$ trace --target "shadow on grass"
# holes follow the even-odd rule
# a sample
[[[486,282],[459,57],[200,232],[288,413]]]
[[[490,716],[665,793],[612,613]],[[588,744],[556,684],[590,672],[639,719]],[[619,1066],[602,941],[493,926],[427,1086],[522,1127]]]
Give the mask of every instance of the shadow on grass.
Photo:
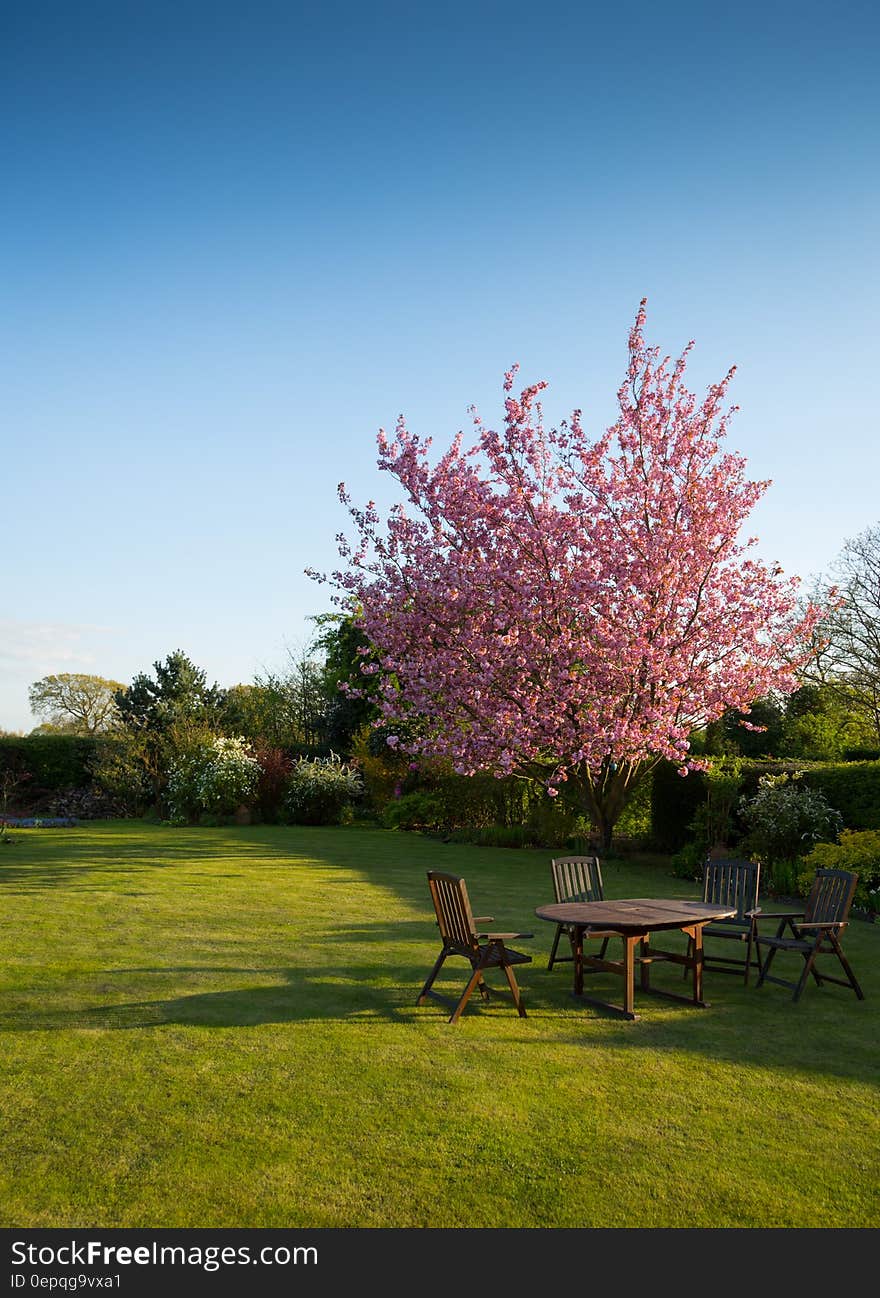
[[[877,1034],[871,1030],[870,1007],[842,989],[808,988],[796,1007],[782,988],[743,989],[714,984],[709,987],[710,1007],[702,1010],[636,992],[637,1022],[625,1022],[611,1013],[572,998],[568,977],[533,966],[516,970],[529,1017],[524,1023],[518,1020],[502,978],[494,970],[489,975],[490,1001],[486,1005],[475,994],[465,1011],[465,1019],[483,1019],[492,1030],[491,1045],[502,1061],[506,1048],[535,1051],[535,1067],[541,1067],[540,1050],[562,1046],[583,1050],[585,1066],[591,1066],[591,1050],[632,1053],[635,1070],[677,1054],[746,1069],[767,1069],[785,1076],[807,1073],[858,1081],[877,1074]],[[433,1000],[419,1009],[415,1000],[431,965],[402,960],[394,965],[247,968],[225,965],[189,965],[106,970],[95,976],[103,979],[184,975],[263,975],[277,979],[272,985],[131,1000],[73,1009],[13,1009],[0,1014],[0,1032],[141,1030],[174,1027],[206,1030],[250,1028],[322,1021],[340,1023],[376,1021],[411,1026],[418,1022],[443,1024],[449,1012]],[[436,988],[456,1002],[470,971],[464,961],[449,961]],[[615,1001],[620,995],[619,979],[588,979],[587,994]],[[664,982],[666,990],[678,990],[678,982]]]
[[[290,968],[260,970],[262,974],[281,976],[286,981],[263,987],[205,992],[167,998],[116,1003],[87,1008],[42,1011],[22,1009],[0,1014],[0,1032],[140,1029],[173,1025],[208,1029],[241,1028],[320,1020],[342,1022],[362,1018],[376,1018],[388,1022],[410,1022],[428,969],[412,966],[396,969],[399,979],[393,987],[380,984],[389,975],[386,967],[365,966],[353,973],[349,970]],[[215,967],[181,967],[173,969],[111,971],[129,978],[133,974],[250,973],[255,971]],[[443,992],[455,1000],[465,985],[469,969],[464,965],[442,984]],[[513,1012],[509,996],[496,984],[490,983],[489,1011],[504,1009]]]
[[[183,865],[180,886],[195,886],[211,877],[240,877],[252,860],[267,870],[320,870],[318,892],[352,886],[352,875],[410,904],[421,919],[333,925],[331,901],[320,932],[311,926],[306,937],[330,957],[310,967],[305,949],[303,966],[260,968],[260,955],[240,970],[243,982],[264,976],[277,980],[271,986],[180,993],[179,987],[157,989],[151,979],[203,973],[235,975],[251,956],[249,936],[226,951],[226,964],[112,970],[106,976],[123,980],[144,977],[144,986],[116,985],[118,1004],[112,1004],[113,987],[77,988],[85,1001],[101,1001],[92,1008],[30,1010],[23,1006],[0,1013],[0,1031],[120,1030],[169,1026],[212,1029],[322,1021],[444,1022],[443,1007],[432,1003],[416,1010],[415,999],[439,948],[424,872],[437,865],[466,875],[476,913],[494,913],[499,928],[518,928],[517,916],[535,936],[535,941],[512,944],[532,955],[534,964],[516,970],[530,1019],[521,1025],[503,993],[485,1007],[475,996],[464,1013],[467,1018],[491,1020],[491,1042],[502,1063],[505,1044],[533,1050],[539,1068],[541,1046],[583,1048],[585,1068],[593,1046],[632,1052],[634,1069],[674,1051],[696,1068],[717,1063],[868,1081],[878,1074],[877,926],[853,926],[846,948],[869,999],[861,1003],[844,988],[808,986],[799,1006],[782,987],[747,988],[722,973],[706,979],[710,1009],[698,1010],[636,993],[637,1024],[572,1000],[570,966],[548,973],[544,968],[554,928],[529,915],[549,885],[548,853],[440,845],[435,840],[393,837],[385,831],[284,829],[162,831],[135,825],[128,841],[112,827],[103,835],[55,840],[38,863],[0,862],[0,878],[23,892],[53,887],[106,889],[116,874],[123,886],[136,885],[138,874]],[[613,895],[678,895],[691,891],[685,883],[624,865],[614,879]],[[445,967],[441,991],[455,997],[467,982],[468,965],[454,960]],[[617,1001],[621,980],[605,974],[590,978],[586,994]],[[680,992],[684,983],[662,970],[656,984]]]

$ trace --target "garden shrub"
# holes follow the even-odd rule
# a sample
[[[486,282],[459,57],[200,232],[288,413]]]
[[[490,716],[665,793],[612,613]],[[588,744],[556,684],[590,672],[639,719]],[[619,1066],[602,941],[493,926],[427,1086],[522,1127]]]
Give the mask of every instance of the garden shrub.
[[[828,804],[840,812],[844,827],[856,830],[880,830],[880,761],[806,762],[789,759],[743,760],[739,763],[739,803],[730,809],[729,842],[735,843],[746,834],[748,828],[742,818],[743,801],[758,795],[765,777],[799,776],[801,784],[819,792]],[[709,772],[693,772],[684,778],[677,775],[674,764],[662,764],[655,770],[651,802],[652,841],[658,850],[677,852],[696,835],[708,846],[712,846],[713,831],[702,817],[709,813],[700,809],[713,796],[709,787],[719,763],[714,762]],[[733,778],[733,767],[726,761],[727,772]]]
[[[522,825],[528,820],[539,799],[547,800],[541,791],[534,790],[524,781],[513,777],[497,778],[487,771],[468,776],[455,774],[447,762],[423,763],[415,771],[410,773],[403,785],[404,794],[416,789],[427,792],[438,799],[444,810],[443,822],[448,829],[482,829],[494,825]]]
[[[328,758],[300,759],[294,764],[289,778],[287,791],[284,801],[284,810],[287,818],[294,823],[314,825],[338,824],[353,801],[363,796],[363,782],[358,772],[334,754]]]
[[[292,759],[281,748],[259,740],[254,746],[254,754],[260,767],[256,791],[255,802],[263,819],[270,822],[276,821],[281,811],[284,797],[293,765]]]
[[[585,834],[589,832],[589,824],[575,808],[561,797],[554,799],[550,798],[542,786],[533,789],[524,826],[531,844],[562,849],[573,834]],[[513,827],[520,828],[515,821]]]
[[[615,837],[624,837],[648,842],[651,837],[651,809],[653,778],[653,772],[643,778],[632,793],[618,820],[614,830]]]
[[[742,778],[740,758],[728,757],[715,760],[707,770],[701,773],[705,794],[704,799],[698,806],[688,826],[689,840],[673,855],[671,864],[673,876],[694,880],[702,879],[702,867],[712,848],[731,843],[738,837],[735,821],[735,811]]]
[[[190,818],[202,812],[218,817],[230,814],[242,805],[248,806],[255,800],[261,768],[249,745],[241,738],[219,737],[207,742],[197,742],[188,750],[180,754],[169,772],[167,794],[169,809],[173,818]]]
[[[864,831],[842,830],[838,843],[824,842],[816,843],[802,861],[802,870],[798,877],[799,890],[804,896],[808,893],[813,882],[815,871],[820,868],[847,870],[858,874],[859,879],[855,895],[855,905],[874,912],[880,912],[880,831]]]
[[[441,798],[430,792],[416,790],[388,802],[385,807],[382,818],[383,824],[388,828],[408,830],[421,830],[434,833],[443,832],[448,828],[444,804]]]
[[[687,843],[674,854],[671,859],[671,872],[673,876],[691,881],[703,880],[703,867],[708,853],[697,838],[693,842]]]
[[[752,798],[743,798],[740,803],[740,815],[746,828],[746,834],[740,846],[745,853],[765,867],[765,879],[770,889],[778,893],[795,892],[800,871],[797,862],[819,840],[836,838],[842,826],[841,814],[829,805],[821,792],[801,782],[798,776],[763,776],[758,792]]]
[[[486,846],[522,847],[526,845],[564,847],[574,832],[587,830],[582,818],[560,800],[553,802],[540,787],[531,793],[523,781],[496,780],[492,777],[478,775],[473,777],[449,776],[405,793],[387,803],[381,819],[387,827],[441,834],[456,842],[468,842]],[[497,793],[491,787],[490,782],[508,786]],[[503,820],[491,818],[500,809],[506,814]],[[520,808],[518,820],[512,812],[518,802]]]
[[[119,806],[126,815],[142,816],[152,800],[152,786],[144,752],[146,741],[142,736],[127,735],[120,738],[102,740],[97,746],[89,765],[89,774],[98,792]]]
[[[403,755],[396,753],[385,744],[380,751],[376,751],[375,732],[371,726],[364,726],[355,734],[352,745],[352,758],[363,779],[365,802],[381,818],[390,802],[401,795],[404,785],[412,783],[412,770],[417,769],[404,760]]]

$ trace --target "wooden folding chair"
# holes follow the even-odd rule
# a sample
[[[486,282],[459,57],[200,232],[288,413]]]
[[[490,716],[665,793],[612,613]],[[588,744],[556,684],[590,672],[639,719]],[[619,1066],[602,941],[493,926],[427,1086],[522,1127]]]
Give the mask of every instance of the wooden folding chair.
[[[478,987],[483,1000],[489,1001],[489,990],[482,975],[490,968],[502,968],[520,1017],[527,1017],[512,967],[516,964],[530,963],[533,957],[506,947],[506,941],[531,938],[531,933],[500,933],[480,931],[480,926],[494,922],[492,917],[473,917],[464,878],[429,870],[427,877],[443,945],[442,949],[417,1000],[420,1006],[429,996],[454,1007],[449,1023],[457,1022],[474,989]],[[444,961],[451,956],[461,956],[470,962],[472,974],[457,1004],[431,989]]]
[[[592,856],[573,856],[551,859],[551,872],[556,903],[604,901],[604,891],[599,858]],[[573,931],[570,925],[558,923],[556,929],[547,968],[552,969],[554,964],[571,962],[575,955],[561,956],[556,954],[563,931],[572,941]],[[586,929],[585,936],[603,939],[598,958],[604,958],[610,934],[605,932]]]
[[[708,859],[703,866],[703,902],[737,909],[736,917],[716,920],[703,928],[703,938],[724,938],[747,944],[745,959],[734,956],[720,956],[704,949],[703,968],[736,974],[744,970],[744,983],[748,985],[754,955],[754,967],[761,969],[756,943],[758,933],[760,865],[747,860],[725,859]],[[689,939],[688,955],[692,955],[693,939]]]
[[[767,953],[756,984],[760,987],[766,980],[794,988],[793,1002],[798,1002],[810,975],[818,985],[828,982],[851,988],[860,1000],[864,1000],[864,994],[841,948],[840,937],[848,923],[849,913],[858,880],[858,874],[841,870],[818,868],[804,912],[777,912],[764,918],[778,918],[780,922],[775,937],[757,935],[758,948],[767,947]],[[769,970],[776,953],[781,950],[795,952],[803,957],[804,967],[797,982],[770,975]],[[834,955],[843,969],[846,980],[818,972],[815,961],[819,955]],[[785,936],[786,927],[792,936]]]

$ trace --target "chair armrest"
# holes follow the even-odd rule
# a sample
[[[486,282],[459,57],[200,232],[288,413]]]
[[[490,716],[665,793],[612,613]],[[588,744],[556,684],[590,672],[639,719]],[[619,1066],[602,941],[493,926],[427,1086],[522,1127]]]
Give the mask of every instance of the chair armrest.
[[[801,922],[797,926],[798,930],[814,929],[837,930],[847,927],[847,921],[826,921],[822,922]]]
[[[744,918],[756,918],[765,915],[760,906],[748,911],[743,912]]]
[[[476,936],[480,938],[485,938],[490,941],[494,941],[498,940],[505,941],[511,940],[530,939],[534,937],[532,933],[514,932],[501,933],[493,932],[488,933],[480,933]]]
[[[481,916],[479,917],[474,917],[474,925],[485,925],[494,922],[494,916]]]

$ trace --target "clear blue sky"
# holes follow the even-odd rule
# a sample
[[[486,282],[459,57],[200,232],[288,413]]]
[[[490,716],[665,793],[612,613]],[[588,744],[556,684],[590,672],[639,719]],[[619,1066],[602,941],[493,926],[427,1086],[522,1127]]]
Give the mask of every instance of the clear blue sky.
[[[746,454],[753,476],[775,480],[752,520],[764,556],[805,577],[827,568],[846,538],[880,521],[880,445],[876,412],[878,249],[878,10],[873,3],[605,4],[187,3],[6,1],[0,12],[2,171],[2,349],[3,607],[0,616],[0,728],[30,729],[27,684],[50,671],[90,671],[124,680],[180,646],[223,685],[247,680],[309,637],[308,615],[328,610],[327,590],[303,576],[304,566],[333,567],[335,533],[346,524],[334,490],[344,476],[357,499],[387,500],[391,483],[375,470],[375,431],[401,413],[441,444],[466,423],[469,402],[496,420],[504,369],[519,360],[523,380],[549,379],[545,412],[554,424],[577,405],[597,430],[609,423],[625,360],[626,333],[641,296],[649,297],[648,337],[672,353],[696,338],[690,385],[700,389],[738,363],[730,445]]]

